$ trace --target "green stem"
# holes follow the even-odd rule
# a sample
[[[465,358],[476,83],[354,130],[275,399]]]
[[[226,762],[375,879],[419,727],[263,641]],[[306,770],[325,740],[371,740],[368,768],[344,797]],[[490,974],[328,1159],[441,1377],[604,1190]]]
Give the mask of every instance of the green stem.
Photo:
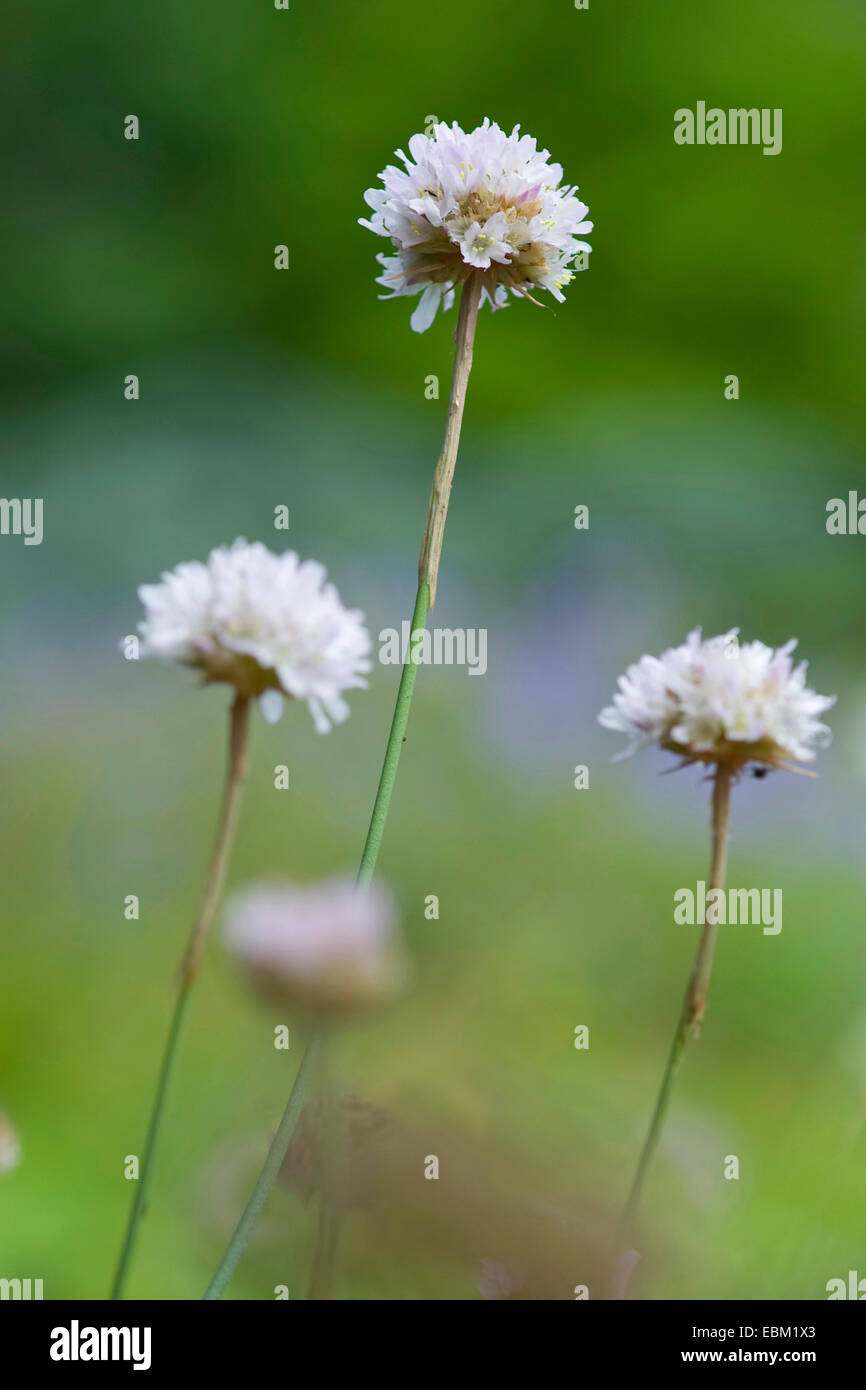
[[[213,1301],[221,1298],[248,1244],[258,1217],[277,1178],[306,1098],[310,1075],[315,1066],[322,1042],[322,1034],[313,1030],[308,1041],[285,1110],[254,1189],[217,1270],[204,1295],[204,1300]]]
[[[316,1243],[307,1297],[309,1301],[325,1301],[331,1298],[334,1280],[341,1222],[338,1212],[324,1194],[320,1194]]]
[[[200,910],[189,938],[181,968],[179,988],[168,1036],[160,1067],[155,1095],[148,1127],[139,1178],[136,1185],[129,1218],[112,1286],[111,1300],[121,1299],[135,1249],[141,1221],[145,1213],[154,1160],[168,1092],[178,1052],[190,995],[208,936],[222,892],[246,773],[246,758],[249,730],[250,698],[237,693],[230,710],[228,765],[219,821]]]
[[[307,1300],[323,1301],[331,1298],[335,1275],[337,1253],[342,1222],[345,1185],[345,1140],[331,1062],[332,1042],[330,1037],[322,1054],[321,1077],[321,1130],[318,1148],[319,1173],[318,1213],[316,1243]]]
[[[401,753],[406,734],[417,673],[416,636],[425,628],[428,615],[434,604],[449,502],[458,453],[468,384],[473,358],[475,333],[482,289],[481,277],[473,273],[462,288],[455,338],[455,353],[444,440],[434,475],[419,563],[418,580],[408,658],[402,672],[382,770],[357,879],[359,886],[366,887],[373,877],[387,819]]]
[[[705,1010],[719,925],[705,920],[695,960],[650,1124],[624,1211],[621,1226],[623,1236],[627,1237],[635,1218],[648,1172],[659,1143],[676,1074],[688,1041],[698,1036]],[[728,767],[718,765],[714,777],[712,805],[712,855],[709,884],[710,889],[723,888],[726,873],[730,796],[733,775]]]
[[[366,887],[373,877],[383,837],[407,728],[418,668],[416,659],[416,637],[425,627],[429,610],[429,587],[423,582],[418,588],[413,615],[408,658],[403,667],[382,769],[357,878],[359,887]]]
[[[374,876],[388,815],[410,713],[417,672],[417,637],[424,629],[435,598],[450,494],[456,465],[482,289],[482,278],[473,272],[462,288],[455,338],[456,346],[447,420],[442,450],[435,470],[419,562],[418,583],[411,627],[409,652],[402,671],[383,764],[357,877],[358,887],[366,888]],[[248,1241],[253,1224],[277,1176],[300,1110],[292,1105],[315,1035],[312,1035],[278,1134],[284,1139],[280,1160],[270,1167],[272,1150],[254,1191],[260,1198],[252,1211],[252,1198],[205,1297],[220,1298]],[[323,1254],[336,1240],[336,1231],[322,1232]],[[240,1235],[244,1234],[233,1261],[229,1262],[229,1254]]]
[[[188,982],[178,995],[160,1068],[154,1102],[147,1133],[139,1178],[111,1292],[111,1300],[118,1300],[122,1298],[125,1283],[136,1242],[140,1223],[145,1211],[154,1155],[166,1098],[174,1068],[189,1000],[190,991]]]

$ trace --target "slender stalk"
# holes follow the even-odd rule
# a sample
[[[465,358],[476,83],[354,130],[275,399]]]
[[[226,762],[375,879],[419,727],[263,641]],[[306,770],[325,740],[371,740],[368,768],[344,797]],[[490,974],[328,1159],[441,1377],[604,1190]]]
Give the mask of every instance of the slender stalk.
[[[473,274],[462,289],[455,339],[456,344],[448,411],[443,447],[435,470],[419,562],[418,585],[413,615],[408,659],[403,667],[383,764],[358,875],[358,885],[365,888],[373,876],[384,832],[408,722],[417,674],[417,636],[425,628],[429,611],[434,606],[449,501],[458,452],[466,396],[473,358],[474,343],[482,285],[479,276]]]
[[[307,1297],[311,1301],[325,1301],[331,1298],[335,1274],[337,1253],[341,1224],[340,1215],[332,1203],[324,1193],[320,1194],[316,1243]]]
[[[331,1061],[332,1041],[329,1037],[322,1053],[321,1072],[321,1129],[319,1150],[319,1181],[317,1235],[307,1300],[323,1301],[331,1298],[335,1275],[337,1254],[342,1223],[345,1178],[345,1139]]]
[[[696,956],[656,1103],[622,1219],[623,1234],[627,1234],[635,1217],[651,1162],[658,1146],[677,1070],[689,1038],[698,1036],[705,1011],[718,931],[718,922],[709,923],[705,919]],[[723,888],[725,883],[728,840],[730,795],[732,777],[731,768],[718,764],[714,775],[712,805],[712,852],[709,885],[710,890]]]
[[[426,582],[419,585],[413,615],[408,658],[403,667],[382,769],[357,877],[359,887],[366,887],[373,877],[382,841],[408,723],[418,667],[416,658],[416,637],[425,627],[429,610],[429,589]]]
[[[220,1300],[248,1244],[259,1215],[277,1178],[306,1098],[310,1076],[315,1067],[322,1046],[323,1036],[320,1030],[314,1030],[310,1035],[283,1115],[252,1193],[221,1261],[203,1297],[207,1301]]]
[[[231,707],[228,769],[220,818],[199,915],[191,933],[181,969],[181,986],[191,984],[197,973],[206,942],[222,894],[247,768],[247,751],[249,735],[250,697],[237,693]]]
[[[435,598],[449,499],[458,453],[467,388],[472,365],[475,333],[482,289],[481,277],[473,273],[463,286],[455,338],[456,347],[443,449],[436,466],[419,562],[418,585],[412,620],[410,647],[402,672],[380,777],[357,877],[358,887],[366,888],[374,876],[407,729],[417,673],[417,637],[424,629]],[[205,1297],[212,1300],[221,1297],[247,1244],[258,1215],[276,1179],[300,1112],[302,1101],[295,1103],[296,1092],[305,1088],[310,1049],[319,1042],[314,1031],[307,1046],[284,1116],[253,1194]],[[337,1231],[330,1228],[322,1233],[323,1246],[319,1272],[312,1275],[317,1287],[323,1260],[326,1271],[336,1245]]]
[[[461,292],[460,308],[455,336],[456,347],[445,435],[442,451],[436,468],[429,502],[427,522],[419,563],[419,587],[426,583],[430,592],[430,608],[435,605],[438,574],[451,489],[457,459],[467,388],[472,365],[474,343],[482,286],[481,276],[474,272],[466,282]]]
[[[246,758],[249,730],[250,698],[238,692],[230,708],[228,764],[218,825],[199,913],[190,935],[181,967],[177,996],[159,1072],[145,1143],[139,1178],[136,1185],[129,1218],[112,1286],[111,1300],[121,1300],[135,1248],[141,1220],[145,1213],[155,1154],[168,1093],[181,1039],[190,996],[207,938],[221,895],[232,844],[246,771]]]

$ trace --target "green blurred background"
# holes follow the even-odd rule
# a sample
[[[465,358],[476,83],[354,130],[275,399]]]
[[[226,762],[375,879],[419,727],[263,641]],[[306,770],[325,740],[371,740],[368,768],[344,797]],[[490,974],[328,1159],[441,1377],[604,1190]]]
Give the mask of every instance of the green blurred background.
[[[409,330],[410,301],[377,303],[375,253],[385,245],[357,226],[365,188],[428,118],[521,125],[551,151],[591,207],[593,258],[561,307],[482,314],[435,623],[489,629],[489,673],[423,668],[380,868],[398,897],[417,970],[407,1001],[339,1044],[342,1084],[425,1134],[406,1171],[419,1182],[438,1136],[459,1135],[480,1176],[514,1164],[519,1197],[610,1224],[631,1177],[694,950],[694,931],[672,926],[672,892],[707,874],[709,793],[694,770],[665,778],[660,755],[611,766],[618,742],[594,722],[624,665],[701,625],[779,644],[796,634],[816,688],[840,696],[818,782],[780,774],[740,785],[734,803],[730,882],[783,888],[784,931],[723,930],[705,1034],[684,1066],[647,1198],[634,1297],[824,1298],[827,1279],[866,1269],[866,968],[863,848],[866,741],[865,538],[826,535],[826,500],[863,487],[863,10],[858,0],[734,0],[724,5],[499,0],[496,5],[290,2],[157,4],[12,6],[6,78],[11,138],[4,287],[3,495],[44,497],[44,544],[0,538],[4,924],[0,971],[0,1101],[21,1136],[22,1163],[0,1178],[0,1276],[44,1277],[46,1298],[105,1297],[130,1198],[123,1157],[139,1152],[178,957],[200,893],[222,776],[226,691],[199,692],[184,670],[123,661],[116,644],[140,619],[135,586],[240,534],[280,547],[273,507],[291,507],[290,546],[325,563],[347,603],[365,609],[373,636],[410,615],[418,545],[447,403],[425,400],[425,377],[437,373],[447,394],[453,313],[419,338]],[[214,941],[195,1002],[129,1296],[197,1299],[213,1271],[290,1083],[301,1037],[286,1056]],[[274,871],[302,878],[352,870],[360,854],[395,691],[397,671],[378,664],[347,725],[319,739],[303,706],[269,729],[258,717],[231,886]],[[506,1258],[496,1246],[466,1249],[364,1212],[349,1221],[337,1293],[357,1299],[478,1298],[478,1260]],[[293,1191],[278,1191],[229,1293],[239,1299],[303,1294],[314,1220]],[[784,152],[675,145],[672,113],[696,103],[784,109]],[[561,1296],[586,1272],[578,1240]],[[289,763],[291,791],[273,790],[274,764]],[[126,894],[141,896],[141,921],[123,919]],[[739,1155],[741,1180],[722,1180],[725,1155]],[[590,790],[572,789],[575,764],[590,766]],[[123,399],[126,374],[140,375],[141,400]],[[291,270],[274,270],[273,248],[289,245]],[[590,506],[590,530],[572,529],[577,504]],[[571,1043],[578,1023],[591,1027],[588,1053]],[[127,114],[140,117],[140,140],[122,138]],[[727,374],[740,376],[740,400],[723,399]],[[441,897],[440,920],[423,917],[429,893]]]

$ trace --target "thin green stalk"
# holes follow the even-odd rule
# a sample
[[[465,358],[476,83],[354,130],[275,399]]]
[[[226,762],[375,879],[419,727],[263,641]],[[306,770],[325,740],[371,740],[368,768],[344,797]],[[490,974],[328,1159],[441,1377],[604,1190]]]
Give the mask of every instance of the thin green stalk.
[[[627,1236],[635,1218],[648,1172],[659,1143],[676,1074],[688,1041],[698,1036],[706,1005],[719,925],[705,920],[695,960],[647,1135],[639,1159],[636,1172],[622,1218],[622,1234]],[[730,796],[732,773],[729,767],[719,764],[714,775],[712,806],[712,852],[709,889],[724,888],[726,873]]]
[[[409,652],[402,671],[383,764],[357,877],[358,887],[367,888],[374,874],[384,833],[410,713],[417,672],[417,637],[424,629],[435,598],[449,500],[458,453],[468,383],[472,365],[475,334],[482,290],[482,278],[474,272],[462,287],[455,339],[455,354],[447,420],[442,450],[435,470],[419,563],[418,584],[412,621]],[[316,1034],[312,1035],[277,1136],[282,1147],[278,1158],[271,1162],[277,1143],[276,1138],[253,1194],[259,1198],[254,1210],[252,1198],[205,1297],[220,1298],[250,1237],[255,1220],[277,1176],[301,1108],[292,1104]],[[323,1235],[326,1245],[335,1241],[336,1234]],[[235,1258],[229,1262],[230,1252],[236,1248]]]
[[[325,1195],[320,1193],[316,1243],[307,1297],[309,1301],[325,1301],[331,1298],[335,1274],[340,1231],[342,1222],[338,1211]]]
[[[330,1299],[334,1283],[338,1248],[343,1216],[346,1177],[345,1164],[345,1137],[331,1061],[333,1041],[330,1037],[323,1051],[321,1067],[321,1118],[319,1152],[319,1186],[316,1242],[307,1300],[322,1301]]]
[[[482,286],[480,276],[472,275],[463,287],[455,337],[455,354],[444,441],[435,472],[428,507],[427,521],[419,560],[418,585],[413,615],[408,659],[403,667],[383,765],[357,879],[359,886],[366,887],[373,877],[387,819],[409,717],[417,673],[417,635],[425,628],[429,612],[434,605],[449,501],[457,459],[468,384],[473,359],[474,343]]]
[[[222,893],[246,772],[246,758],[249,730],[250,698],[238,692],[230,708],[228,765],[218,825],[200,910],[189,938],[181,968],[178,993],[158,1076],[157,1085],[146,1137],[139,1178],[136,1184],[129,1218],[112,1286],[111,1300],[121,1300],[135,1249],[151,1183],[154,1160],[168,1093],[178,1053],[190,996],[207,938]]]
[[[403,667],[383,764],[365,844],[356,881],[360,887],[366,887],[373,877],[383,837],[407,728],[418,668],[416,659],[416,635],[424,631],[429,610],[429,587],[423,582],[418,588],[413,615],[408,658]]]
[[[159,1073],[156,1091],[148,1128],[140,1172],[133,1199],[132,1207],[111,1291],[111,1300],[122,1299],[123,1290],[136,1242],[140,1222],[144,1215],[157,1139],[159,1134],[165,1102],[176,1060],[191,991],[188,982],[181,990],[177,997]]]
[[[221,1298],[248,1244],[259,1215],[277,1178],[306,1098],[310,1076],[315,1066],[322,1043],[322,1033],[315,1029],[310,1035],[284,1112],[255,1187],[220,1263],[204,1295],[204,1300],[213,1301]]]

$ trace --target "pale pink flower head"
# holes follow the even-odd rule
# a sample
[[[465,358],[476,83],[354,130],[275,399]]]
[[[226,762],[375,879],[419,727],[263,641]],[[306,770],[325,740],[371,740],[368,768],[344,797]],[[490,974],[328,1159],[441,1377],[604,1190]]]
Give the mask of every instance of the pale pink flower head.
[[[482,125],[467,133],[456,124],[437,123],[427,133],[414,135],[408,143],[409,154],[396,152],[404,167],[389,165],[380,176],[382,186],[367,190],[364,198],[373,211],[372,218],[360,219],[362,226],[390,240],[394,253],[377,256],[384,270],[378,282],[393,296],[421,296],[411,318],[412,328],[421,333],[430,326],[440,306],[446,311],[453,304],[456,291],[473,273],[481,278],[482,300],[499,309],[508,303],[509,294],[530,298],[543,289],[560,302],[577,269],[584,269],[591,247],[583,238],[594,226],[587,218],[588,208],[577,196],[577,187],[564,184],[562,166],[550,162],[549,151],[538,149],[536,140],[516,127],[509,134],[486,118]]]
[[[259,883],[233,897],[226,910],[225,942],[257,990],[267,1001],[317,1015],[349,1015],[387,1000],[397,992],[405,976],[405,960],[396,927],[396,913],[390,893],[378,883],[360,891],[351,880],[338,878],[308,885],[285,883]]]

